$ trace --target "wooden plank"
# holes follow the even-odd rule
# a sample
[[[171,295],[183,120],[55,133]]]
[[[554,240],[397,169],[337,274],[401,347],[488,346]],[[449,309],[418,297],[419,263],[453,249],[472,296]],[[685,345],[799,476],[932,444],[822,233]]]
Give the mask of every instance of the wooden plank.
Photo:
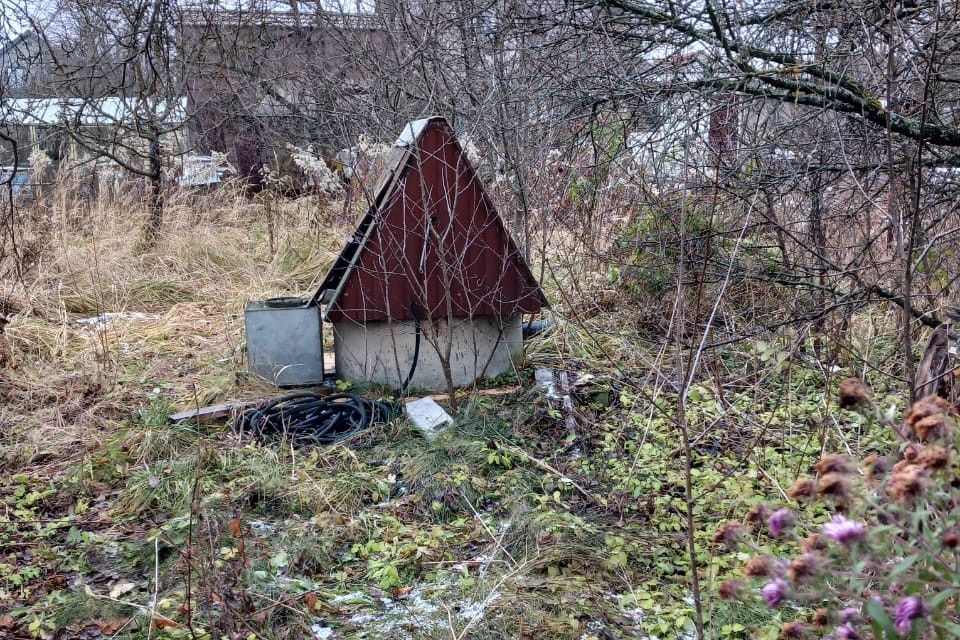
[[[522,387],[516,386],[511,387],[497,388],[478,390],[468,395],[475,395],[487,397],[496,397],[513,394],[519,391]],[[436,394],[428,396],[435,401],[444,401],[449,399],[449,394]]]
[[[206,423],[229,417],[236,412],[239,412],[256,405],[261,401],[250,400],[248,401],[236,401],[207,406],[195,409],[174,413],[169,416],[169,420],[173,423],[190,420],[200,423]]]

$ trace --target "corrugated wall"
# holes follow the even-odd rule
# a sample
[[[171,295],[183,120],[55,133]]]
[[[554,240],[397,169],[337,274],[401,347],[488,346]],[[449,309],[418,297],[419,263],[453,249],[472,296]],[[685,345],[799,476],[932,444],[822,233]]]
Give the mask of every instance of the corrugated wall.
[[[413,150],[405,174],[385,201],[374,230],[328,318],[334,322],[349,320],[361,323],[388,319],[407,320],[412,318],[411,302],[419,304],[421,319],[446,317],[450,312],[455,318],[537,312],[546,304],[541,290],[465,158],[447,123],[439,119],[429,124]]]

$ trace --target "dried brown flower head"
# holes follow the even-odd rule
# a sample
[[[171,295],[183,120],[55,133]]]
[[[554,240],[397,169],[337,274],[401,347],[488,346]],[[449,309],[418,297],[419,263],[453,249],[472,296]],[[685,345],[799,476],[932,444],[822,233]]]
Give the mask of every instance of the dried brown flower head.
[[[945,399],[935,394],[930,394],[918,400],[914,403],[908,411],[905,417],[905,421],[909,424],[911,420],[915,420],[938,413],[950,414],[954,412],[952,405]]]
[[[943,438],[947,432],[947,427],[946,416],[943,414],[935,414],[920,419],[914,423],[913,428],[916,437],[922,442],[926,442]]]
[[[949,452],[943,446],[937,445],[933,445],[924,449],[918,456],[916,461],[918,465],[925,469],[939,469],[945,467],[949,462]]]
[[[742,598],[744,592],[744,588],[742,583],[736,580],[728,580],[723,582],[718,589],[718,594],[721,599],[728,600],[738,600]]]
[[[802,623],[794,622],[789,622],[782,625],[780,637],[787,640],[794,640],[806,637],[806,628]]]
[[[822,476],[817,487],[820,494],[827,495],[839,500],[845,500],[849,494],[851,485],[850,480],[847,475],[836,473],[828,473]]]
[[[914,403],[907,412],[904,419],[905,423],[921,441],[942,437],[946,431],[946,416],[956,412],[951,404],[941,397],[934,395],[928,395]]]
[[[847,378],[841,382],[839,389],[839,404],[840,408],[848,408],[850,409],[858,407],[866,401],[868,397],[868,393],[866,388],[862,381],[857,378]]]
[[[732,546],[742,538],[743,534],[743,524],[735,520],[723,522],[714,535],[714,542],[722,545],[728,547]]]
[[[773,571],[773,560],[768,556],[756,556],[747,561],[743,568],[744,575],[752,577],[766,577],[771,575]]]
[[[894,471],[887,486],[888,491],[892,497],[901,502],[908,502],[923,493],[926,487],[926,473],[921,467],[911,464]]]
[[[891,475],[899,472],[904,469],[915,465],[916,456],[913,456],[913,460],[909,460],[905,459],[899,461],[895,463],[891,469]]]
[[[880,456],[872,454],[863,459],[863,464],[866,480],[872,481],[881,476],[889,470],[889,461],[886,459]]]
[[[789,498],[798,502],[803,500],[812,498],[816,493],[816,484],[811,478],[798,478],[788,491]]]
[[[811,622],[815,627],[820,628],[824,627],[831,622],[831,616],[829,610],[825,608],[818,608],[811,618]]]
[[[788,577],[795,582],[800,582],[815,575],[820,565],[820,559],[813,553],[807,552],[793,559],[788,570]]]
[[[764,526],[771,512],[768,506],[764,504],[759,504],[752,507],[745,516],[746,523],[755,526]]]
[[[840,454],[825,454],[818,462],[815,467],[818,473],[822,475],[830,473],[836,473],[845,474],[850,473],[852,469],[852,465],[848,457]]]
[[[823,539],[819,533],[813,533],[805,539],[802,544],[802,550],[805,552],[810,552],[818,550],[823,550],[827,548],[827,542]]]

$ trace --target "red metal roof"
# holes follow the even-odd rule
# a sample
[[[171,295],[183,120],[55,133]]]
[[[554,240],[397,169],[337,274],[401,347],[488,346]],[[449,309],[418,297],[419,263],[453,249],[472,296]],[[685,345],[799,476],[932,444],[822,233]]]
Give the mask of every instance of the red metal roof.
[[[534,313],[549,304],[444,118],[434,117],[408,124],[395,149],[370,209],[320,287],[318,298],[327,290],[333,290],[326,316],[332,322],[350,320],[360,323],[387,320],[408,320],[413,318],[412,304],[416,304],[421,319],[446,317],[507,316],[519,313]]]

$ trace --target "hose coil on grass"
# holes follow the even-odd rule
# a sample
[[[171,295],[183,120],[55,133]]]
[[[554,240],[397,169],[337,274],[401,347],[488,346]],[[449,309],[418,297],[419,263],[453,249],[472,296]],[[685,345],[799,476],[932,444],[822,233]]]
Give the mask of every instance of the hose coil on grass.
[[[259,441],[265,443],[285,440],[297,446],[334,444],[350,437],[376,423],[389,421],[397,417],[398,409],[395,404],[377,400],[368,400],[345,392],[324,397],[308,392],[302,392],[288,395],[275,399],[263,406],[246,411],[234,422],[233,429],[241,435],[250,435]]]

